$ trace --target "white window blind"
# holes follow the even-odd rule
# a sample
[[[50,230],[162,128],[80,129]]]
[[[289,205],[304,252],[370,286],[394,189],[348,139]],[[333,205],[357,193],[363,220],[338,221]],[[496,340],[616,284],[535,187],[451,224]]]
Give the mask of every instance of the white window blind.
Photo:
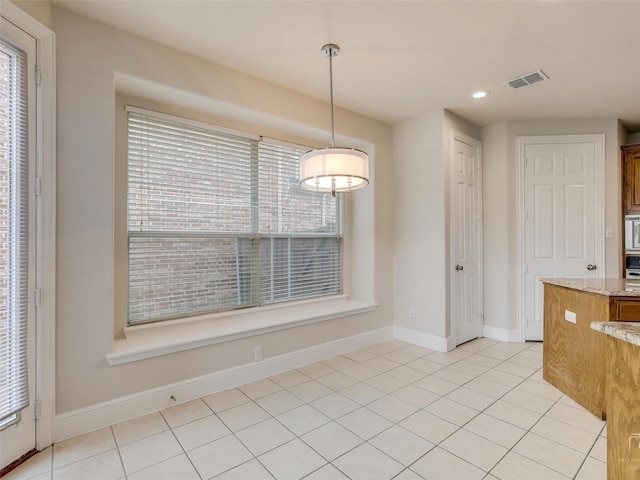
[[[28,188],[27,89],[26,55],[12,46],[0,40],[0,300],[0,426],[9,424],[20,410],[28,406],[27,335],[28,309],[28,231],[29,199]]]
[[[339,204],[331,194],[319,194],[303,189],[299,184],[299,157],[305,151],[264,141],[260,143],[258,162],[259,194],[260,274],[259,299],[262,304],[285,300],[328,295],[342,291],[342,245]]]
[[[342,292],[342,229],[340,223],[340,198],[303,190],[298,183],[298,158],[305,150],[276,142],[219,130],[205,125],[130,107],[128,113],[128,310],[130,324],[187,316],[195,314],[338,293]]]

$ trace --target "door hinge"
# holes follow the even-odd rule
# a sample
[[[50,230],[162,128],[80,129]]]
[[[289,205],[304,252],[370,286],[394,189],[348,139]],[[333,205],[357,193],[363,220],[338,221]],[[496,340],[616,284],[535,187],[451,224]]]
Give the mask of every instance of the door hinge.
[[[34,403],[34,416],[35,420],[39,420],[41,416],[41,404],[40,400],[35,400]]]
[[[40,288],[36,288],[34,292],[34,299],[35,307],[38,308],[40,307],[41,303],[41,290]]]
[[[479,321],[480,325],[484,325],[484,315],[480,315],[479,317]]]
[[[36,196],[40,196],[41,194],[41,179],[38,177],[36,177],[35,180],[35,194]]]
[[[526,263],[524,266],[524,273],[528,273],[528,266]]]
[[[40,85],[42,80],[42,76],[40,67],[36,66],[35,69],[35,81],[36,85]]]

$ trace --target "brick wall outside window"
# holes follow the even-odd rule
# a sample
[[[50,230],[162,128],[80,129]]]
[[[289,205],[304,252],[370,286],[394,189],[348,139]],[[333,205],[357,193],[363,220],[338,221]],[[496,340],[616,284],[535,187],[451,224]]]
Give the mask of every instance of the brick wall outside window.
[[[192,125],[166,116],[156,117],[150,112],[131,109],[128,114],[128,314],[130,324],[186,316],[199,313],[342,293],[342,251],[341,198],[305,190],[298,184],[298,158],[306,150],[260,139],[249,138]]]

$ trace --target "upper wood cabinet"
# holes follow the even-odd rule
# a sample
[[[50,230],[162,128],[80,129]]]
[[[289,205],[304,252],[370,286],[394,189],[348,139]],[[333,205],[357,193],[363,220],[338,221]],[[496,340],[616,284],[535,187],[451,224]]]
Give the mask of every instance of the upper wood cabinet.
[[[621,146],[622,152],[622,178],[623,208],[625,214],[630,213],[640,213],[640,144]]]

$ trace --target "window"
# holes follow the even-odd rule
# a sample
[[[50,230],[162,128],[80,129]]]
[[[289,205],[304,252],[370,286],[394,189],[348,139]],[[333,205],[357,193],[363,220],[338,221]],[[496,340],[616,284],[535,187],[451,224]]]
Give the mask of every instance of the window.
[[[19,412],[29,404],[29,390],[27,374],[28,277],[29,235],[28,147],[26,85],[26,54],[0,39],[0,331],[0,430],[19,419]]]
[[[342,293],[342,197],[305,191],[298,183],[298,159],[305,149],[280,142],[243,134],[128,106],[127,223],[128,245],[128,324],[134,324],[183,317],[197,314]]]

